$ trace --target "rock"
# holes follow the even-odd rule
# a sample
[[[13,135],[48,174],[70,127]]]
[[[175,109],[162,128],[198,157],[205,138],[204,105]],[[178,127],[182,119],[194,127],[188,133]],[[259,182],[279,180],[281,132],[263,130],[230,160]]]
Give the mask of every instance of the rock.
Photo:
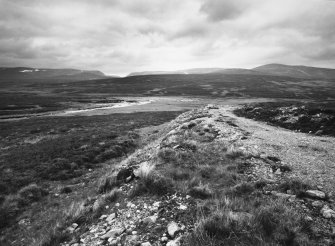
[[[185,205],[180,205],[179,208],[181,210],[186,210],[187,208],[187,206]]]
[[[311,222],[313,221],[313,218],[309,216],[306,216],[305,219],[306,221]]]
[[[132,231],[132,235],[137,235],[137,231]]]
[[[117,214],[113,213],[109,215],[106,219],[106,221],[110,223],[111,222],[115,219],[116,215]]]
[[[313,201],[312,204],[313,207],[322,207],[323,205],[324,204],[320,201]]]
[[[131,179],[135,177],[134,172],[133,174],[133,169],[130,167],[126,168],[124,168],[119,171],[116,178],[117,178],[118,181],[127,181],[125,180],[129,177],[131,177]]]
[[[158,216],[154,215],[152,216],[146,217],[143,221],[143,223],[147,224],[151,224],[156,223]]]
[[[324,199],[326,198],[326,194],[324,192],[317,190],[308,190],[306,191],[306,195],[307,195],[312,198],[320,199]]]
[[[158,201],[154,203],[153,204],[154,207],[159,207],[160,206],[160,202]]]
[[[174,222],[170,222],[167,227],[168,233],[170,236],[170,237],[174,238],[176,233],[180,230],[180,229],[177,223]]]
[[[99,219],[102,220],[106,219],[108,216],[109,215],[101,215]]]
[[[167,243],[166,246],[180,246],[180,240],[181,238],[180,237]]]
[[[333,217],[334,219],[335,217],[335,211],[331,209],[326,205],[320,210],[322,211],[320,211],[323,216],[323,217],[328,219]]]
[[[138,235],[131,235],[127,236],[125,240],[125,244],[123,245],[134,245],[134,246],[139,244],[138,239],[139,241],[139,239]]]
[[[169,239],[165,236],[164,235],[161,239],[162,242],[167,242],[168,240]]]
[[[295,195],[285,194],[287,193],[282,193],[274,191],[272,191],[271,194],[280,198],[287,199],[295,199],[296,197]]]
[[[281,168],[278,168],[275,173],[277,175],[281,175],[282,173],[280,169]]]
[[[151,246],[151,243],[149,242],[145,242],[140,244],[142,245],[140,246]]]
[[[103,239],[114,238],[118,236],[124,232],[124,229],[122,228],[112,228],[112,229],[107,232],[107,233],[102,236],[101,235],[101,239]]]

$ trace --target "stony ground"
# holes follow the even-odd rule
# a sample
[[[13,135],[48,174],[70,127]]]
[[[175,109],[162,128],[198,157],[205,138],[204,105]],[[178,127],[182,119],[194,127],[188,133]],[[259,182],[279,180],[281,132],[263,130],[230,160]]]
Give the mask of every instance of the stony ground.
[[[304,214],[306,220],[312,224],[312,230],[320,245],[334,245],[335,227],[335,208],[333,191],[335,186],[334,175],[335,177],[335,139],[331,137],[323,137],[294,132],[244,118],[235,116],[232,112],[235,108],[227,106],[221,107],[211,105],[198,112],[188,112],[180,116],[166,127],[161,137],[140,149],[124,161],[115,169],[115,173],[127,167],[135,168],[134,175],[138,176],[136,170],[143,170],[143,167],[150,168],[158,168],[162,164],[158,156],[159,149],[163,146],[171,146],[175,149],[184,148],[175,143],[176,134],[195,125],[201,126],[205,136],[213,141],[235,147],[230,151],[249,156],[248,161],[250,168],[245,174],[245,178],[251,181],[265,180],[268,185],[262,191],[265,195],[278,197],[291,204]],[[165,245],[169,246],[182,245],[184,236],[193,231],[196,226],[196,214],[198,200],[182,192],[158,196],[146,195],[131,197],[129,195],[139,180],[129,178],[126,182],[119,187],[119,192],[123,194],[124,198],[106,207],[104,214],[95,222],[89,226],[87,231],[78,235],[71,241],[63,243],[62,246],[117,245]],[[291,190],[280,191],[276,188],[279,183],[288,178],[298,178],[311,184],[311,189],[306,191],[306,197],[300,198],[293,194]],[[75,223],[66,229],[72,233],[80,232],[80,225]],[[142,132],[148,135],[148,128]]]

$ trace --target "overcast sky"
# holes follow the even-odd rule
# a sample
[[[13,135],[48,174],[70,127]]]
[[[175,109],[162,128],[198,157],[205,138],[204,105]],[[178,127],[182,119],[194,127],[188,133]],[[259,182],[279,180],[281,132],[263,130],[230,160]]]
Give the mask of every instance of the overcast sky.
[[[57,68],[65,67],[100,70],[108,74],[124,75],[133,71],[156,70],[170,70],[200,67],[243,67],[248,68],[268,63],[300,64],[335,68],[335,0],[329,0],[51,0],[0,0],[0,66],[23,66]]]

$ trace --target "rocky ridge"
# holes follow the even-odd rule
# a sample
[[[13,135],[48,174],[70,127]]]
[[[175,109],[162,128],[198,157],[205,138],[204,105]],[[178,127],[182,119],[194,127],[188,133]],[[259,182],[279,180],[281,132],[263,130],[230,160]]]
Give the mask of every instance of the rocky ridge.
[[[253,137],[254,129],[249,130],[240,125],[240,119],[231,114],[232,108],[226,108],[210,105],[205,108],[185,113],[174,120],[162,132],[162,136],[155,141],[140,149],[123,161],[113,173],[114,177],[123,170],[131,168],[132,174],[128,176],[123,184],[118,188],[125,198],[105,207],[105,211],[96,223],[89,226],[87,231],[76,236],[69,242],[65,242],[61,246],[110,245],[140,245],[144,246],[155,245],[183,245],[183,238],[196,229],[196,212],[199,199],[184,192],[169,193],[161,196],[142,195],[134,197],[130,195],[139,181],[138,173],[140,169],[151,167],[158,170],[164,164],[159,156],[160,149],[169,148],[180,152],[192,148],[192,145],[180,144],[177,135],[182,132],[195,127],[199,127],[202,139],[228,145],[228,151],[233,158],[241,156],[245,158],[244,167],[241,174],[246,181],[256,184],[262,184],[260,190],[264,195],[279,198],[290,204],[302,213],[307,221],[311,222],[311,227],[315,237],[320,239],[321,245],[332,245],[335,235],[335,218],[333,194],[325,191],[321,186],[311,186],[302,190],[303,194],[299,194],[294,191],[280,186],[289,178],[297,175],[294,171],[294,163],[283,162],[279,156],[275,156],[249,141]],[[73,233],[80,232],[80,225],[74,224],[67,229]],[[231,189],[240,189],[238,184]],[[240,211],[233,216],[242,216]],[[245,213],[247,217],[252,215]]]

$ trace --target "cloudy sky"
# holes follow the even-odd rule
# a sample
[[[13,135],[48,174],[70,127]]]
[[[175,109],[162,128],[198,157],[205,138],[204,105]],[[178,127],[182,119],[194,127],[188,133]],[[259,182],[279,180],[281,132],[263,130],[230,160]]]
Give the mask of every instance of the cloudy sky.
[[[24,66],[58,68],[67,67],[100,70],[108,74],[124,75],[133,71],[156,70],[171,70],[200,67],[243,67],[248,68],[267,63],[300,64],[335,68],[335,0],[329,0],[56,0],[0,0],[0,66]]]

